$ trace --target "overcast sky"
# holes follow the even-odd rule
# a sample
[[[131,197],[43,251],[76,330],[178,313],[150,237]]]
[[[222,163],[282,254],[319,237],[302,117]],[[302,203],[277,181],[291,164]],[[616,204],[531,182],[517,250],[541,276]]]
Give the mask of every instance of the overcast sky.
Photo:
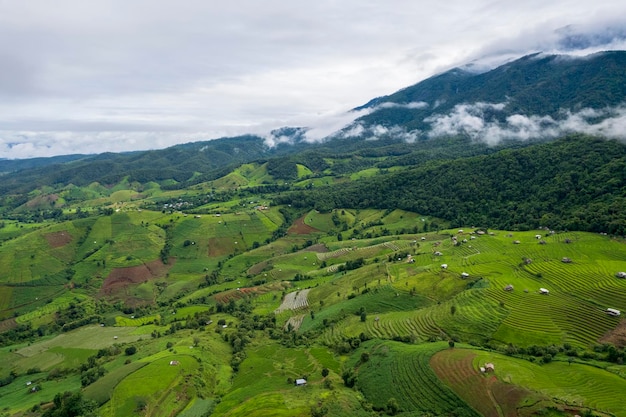
[[[603,49],[626,49],[626,4],[623,0],[585,1],[563,0],[520,1],[462,0],[441,1],[405,0],[228,0],[0,0],[0,158],[21,158],[76,153],[153,149],[188,142],[246,133],[267,134],[271,129],[287,125],[318,127],[318,132],[329,133],[347,123],[345,112],[372,99],[410,85],[441,71],[479,59],[480,65],[495,65],[504,59],[536,51],[585,53]]]

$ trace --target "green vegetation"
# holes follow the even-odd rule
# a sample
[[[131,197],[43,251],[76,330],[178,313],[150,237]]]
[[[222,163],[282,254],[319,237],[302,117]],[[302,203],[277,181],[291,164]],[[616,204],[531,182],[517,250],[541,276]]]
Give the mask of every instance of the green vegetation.
[[[624,324],[606,309],[626,310],[626,280],[615,275],[626,270],[622,187],[626,148],[619,143],[577,136],[555,142],[492,150],[457,138],[401,147],[391,140],[360,147],[348,140],[336,149],[322,147],[299,154],[256,160],[210,173],[189,162],[198,171],[160,179],[143,170],[118,178],[114,173],[70,185],[45,181],[22,195],[16,191],[19,181],[7,181],[2,214],[6,217],[0,235],[0,399],[6,413],[18,416],[61,415],[71,406],[103,416],[231,416],[520,415],[626,415],[620,400],[626,374]],[[175,148],[171,157],[183,164],[186,146]],[[494,374],[479,371],[487,363],[495,364]],[[81,172],[80,163],[60,173]]]

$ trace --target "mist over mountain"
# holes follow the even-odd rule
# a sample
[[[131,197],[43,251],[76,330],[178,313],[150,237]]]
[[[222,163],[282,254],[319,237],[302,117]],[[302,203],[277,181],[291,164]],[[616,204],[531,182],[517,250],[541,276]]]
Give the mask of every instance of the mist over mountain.
[[[573,131],[624,139],[626,123],[624,100],[626,96],[626,53],[622,51],[609,51],[581,57],[535,53],[482,73],[476,73],[458,67],[387,96],[376,98],[354,110],[369,112],[340,133],[347,137],[355,132],[364,137],[375,137],[385,135],[402,135],[409,141],[442,136],[467,135],[473,139],[493,144],[505,139],[521,139],[554,138]]]
[[[362,153],[369,149],[386,149],[378,154],[406,154],[428,148],[430,152],[439,146],[450,146],[447,141],[426,144],[436,138],[464,138],[475,144],[512,146],[513,144],[552,139],[576,132],[594,136],[623,139],[626,135],[626,51],[609,51],[581,57],[537,53],[520,58],[486,72],[478,73],[462,68],[453,69],[386,96],[375,98],[333,122],[345,120],[343,129],[327,135],[310,136],[311,127],[286,127],[274,130],[267,136],[250,135],[189,143],[152,151],[60,158],[42,158],[20,161],[0,161],[0,170],[3,174],[2,192],[27,192],[35,187],[64,184],[115,183],[124,178],[140,182],[173,180],[181,186],[217,178],[229,167],[246,162],[294,154],[305,151],[310,152],[299,158],[302,163],[312,152],[322,155],[342,153]],[[438,155],[451,154],[445,150],[433,152]]]

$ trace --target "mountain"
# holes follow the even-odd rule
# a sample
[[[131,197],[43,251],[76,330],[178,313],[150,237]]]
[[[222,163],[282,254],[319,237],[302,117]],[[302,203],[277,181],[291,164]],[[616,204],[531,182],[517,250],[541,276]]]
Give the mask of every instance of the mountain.
[[[312,164],[313,171],[319,173],[328,167],[323,158],[343,156],[344,160],[334,166],[335,172],[361,169],[372,164],[372,160],[353,159],[346,164],[346,157],[404,157],[403,166],[433,158],[450,158],[491,151],[482,144],[506,146],[524,146],[537,139],[553,139],[578,131],[594,135],[613,137],[622,135],[623,101],[626,96],[626,51],[612,51],[581,57],[535,54],[523,57],[487,72],[477,74],[461,68],[453,69],[387,96],[376,98],[354,110],[368,112],[342,131],[319,142],[309,142],[306,138],[306,128],[286,127],[271,132],[272,140],[250,135],[177,145],[166,149],[122,154],[109,153],[93,156],[76,156],[20,161],[0,161],[0,171],[4,173],[0,191],[2,195],[24,194],[42,187],[60,187],[70,184],[81,186],[95,182],[111,186],[123,180],[144,184],[151,182],[179,188],[218,178],[238,164],[278,157],[289,159],[289,163]],[[452,138],[472,139],[462,146]],[[439,142],[425,143],[437,138],[445,139]]]
[[[572,59],[530,56],[485,74],[454,70],[405,90],[403,101],[376,100],[363,109],[408,120],[403,126],[362,119],[350,131],[309,144],[305,128],[281,127],[269,139],[254,135],[185,144],[163,150],[0,163],[0,416],[48,417],[61,415],[140,416],[626,416],[626,144],[614,139],[576,132],[548,141],[550,135],[521,135],[523,122],[559,136],[559,122],[573,126],[574,116],[590,125],[619,114],[620,98],[604,94],[607,85],[623,83],[615,59],[621,54],[589,56],[590,67],[583,75]],[[410,130],[413,115],[423,112],[423,130]],[[570,84],[566,92],[545,84],[552,67],[551,83]],[[614,59],[605,63],[605,74],[598,75],[597,59]],[[558,111],[551,113],[536,103],[548,100]],[[596,77],[597,88],[581,88]]]
[[[357,119],[356,123],[366,128],[381,126],[388,128],[400,128],[405,131],[419,131],[421,138],[455,133],[464,134],[476,133],[476,139],[490,127],[510,130],[509,137],[518,138],[525,127],[519,121],[523,117],[525,122],[539,121],[538,126],[550,129],[574,115],[580,115],[588,125],[594,125],[614,114],[604,110],[620,107],[626,96],[626,51],[609,51],[582,57],[577,57],[536,53],[508,63],[484,73],[476,74],[464,69],[456,68],[384,97],[376,98],[354,110],[369,110],[370,113]],[[549,136],[550,132],[534,132],[534,136]]]

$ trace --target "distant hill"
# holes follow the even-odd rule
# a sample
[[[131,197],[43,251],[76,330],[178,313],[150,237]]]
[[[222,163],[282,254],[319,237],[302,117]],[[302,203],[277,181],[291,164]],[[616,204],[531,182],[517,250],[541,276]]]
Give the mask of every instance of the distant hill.
[[[307,142],[304,128],[287,127],[275,130],[272,135],[282,138],[276,146],[270,146],[264,137],[248,135],[178,145],[166,149],[118,154],[109,153],[92,156],[77,155],[16,161],[0,161],[0,171],[3,175],[0,195],[21,195],[43,187],[59,188],[70,184],[81,186],[96,182],[105,186],[117,185],[121,180],[142,184],[154,182],[168,188],[181,188],[222,177],[242,163],[279,158],[284,160],[273,165],[278,177],[293,178],[295,164],[305,165],[317,174],[328,168],[335,174],[354,172],[375,165],[389,167],[395,165],[408,166],[436,159],[450,159],[493,152],[487,145],[502,147],[520,147],[538,140],[551,140],[581,130],[585,133],[606,136],[621,134],[616,123],[601,123],[609,118],[622,116],[624,98],[626,94],[626,51],[612,51],[581,57],[537,54],[526,56],[479,75],[458,67],[387,96],[376,98],[355,110],[370,111],[342,132],[330,136],[319,142]],[[339,158],[330,167],[327,158]],[[388,158],[385,163],[375,158]]]
[[[626,202],[623,191],[626,186],[626,146],[618,142],[576,135],[548,143],[542,143],[520,149],[504,149],[493,154],[427,163],[397,172],[337,185],[299,192],[280,198],[279,202],[300,207],[311,207],[324,211],[342,207],[391,209],[398,208],[448,219],[452,222],[452,227],[470,224],[478,226],[514,230],[527,230],[540,227],[612,233],[622,235],[626,234],[626,221],[624,217]]]
[[[398,126],[410,131],[418,129],[425,133],[431,132],[436,115],[449,115],[458,105],[475,105],[482,103],[500,104],[501,106],[483,108],[480,116],[483,120],[504,122],[507,117],[517,114],[528,116],[548,116],[556,120],[567,118],[567,111],[576,112],[586,109],[602,109],[622,104],[626,95],[626,51],[612,51],[599,53],[584,57],[537,54],[529,55],[486,72],[478,74],[457,68],[433,77],[389,95],[373,99],[355,110],[373,109],[371,113],[360,118],[358,122],[366,126],[380,125],[388,127]]]

